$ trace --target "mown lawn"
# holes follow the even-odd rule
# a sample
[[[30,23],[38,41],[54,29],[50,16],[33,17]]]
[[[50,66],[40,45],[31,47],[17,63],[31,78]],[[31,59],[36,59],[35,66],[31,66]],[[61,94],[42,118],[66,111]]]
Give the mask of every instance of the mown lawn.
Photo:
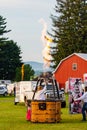
[[[80,130],[84,129],[82,130],[87,130],[87,121],[85,122],[81,122],[82,116],[81,114],[70,115],[68,111],[68,102],[67,102],[67,106],[66,108],[62,108],[61,111],[62,112],[61,117],[62,119],[60,123],[35,123],[27,122],[26,119],[26,107],[22,104],[14,105],[14,97],[4,97],[0,96],[0,130]],[[67,101],[68,101],[68,96],[66,96]]]

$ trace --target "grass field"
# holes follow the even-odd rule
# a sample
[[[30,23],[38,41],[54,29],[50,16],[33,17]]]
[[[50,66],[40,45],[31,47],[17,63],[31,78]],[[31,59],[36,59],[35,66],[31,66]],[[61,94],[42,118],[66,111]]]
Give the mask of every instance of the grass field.
[[[87,130],[87,121],[85,122],[81,122],[82,116],[81,114],[70,115],[68,111],[68,103],[67,101],[67,106],[66,108],[62,108],[61,111],[62,112],[61,117],[62,119],[60,123],[37,123],[27,122],[26,119],[26,106],[25,108],[24,104],[20,104],[14,105],[14,97],[4,97],[0,96],[0,130],[80,130],[84,129],[82,130]],[[68,96],[66,96],[66,100],[68,100]]]

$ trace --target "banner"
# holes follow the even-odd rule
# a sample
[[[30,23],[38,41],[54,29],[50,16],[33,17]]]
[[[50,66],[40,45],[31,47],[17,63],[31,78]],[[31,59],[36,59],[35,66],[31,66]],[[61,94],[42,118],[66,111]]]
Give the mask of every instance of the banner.
[[[72,114],[81,113],[82,107],[82,102],[80,101],[74,101],[74,99],[80,97],[82,94],[82,82],[81,78],[69,78],[69,113]]]

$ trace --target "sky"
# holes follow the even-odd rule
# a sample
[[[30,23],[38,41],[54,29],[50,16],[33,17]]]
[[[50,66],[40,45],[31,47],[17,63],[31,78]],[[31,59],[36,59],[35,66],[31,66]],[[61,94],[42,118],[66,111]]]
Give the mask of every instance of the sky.
[[[52,21],[50,17],[54,12],[54,8],[56,3],[56,0],[0,0],[0,15],[6,18],[7,26],[6,30],[7,29],[8,30],[10,29],[12,31],[5,35],[10,39],[8,40],[12,40],[17,43],[18,46],[20,46],[22,54],[21,54],[23,62],[30,61],[44,62],[43,61],[43,56],[42,52],[44,48],[44,46],[41,37],[44,26],[44,24],[45,23],[46,23],[48,32],[49,31],[51,31],[52,23]],[[45,22],[44,23],[41,22],[41,20]]]

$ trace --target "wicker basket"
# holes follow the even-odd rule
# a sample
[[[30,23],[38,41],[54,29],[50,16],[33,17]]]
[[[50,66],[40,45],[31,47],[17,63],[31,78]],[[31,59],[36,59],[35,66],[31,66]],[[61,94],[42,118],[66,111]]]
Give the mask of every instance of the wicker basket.
[[[61,118],[61,102],[59,101],[35,101],[35,100],[31,102],[31,110],[32,110],[31,114],[32,112],[31,117],[31,122],[50,122],[48,123],[55,122],[60,122]]]

